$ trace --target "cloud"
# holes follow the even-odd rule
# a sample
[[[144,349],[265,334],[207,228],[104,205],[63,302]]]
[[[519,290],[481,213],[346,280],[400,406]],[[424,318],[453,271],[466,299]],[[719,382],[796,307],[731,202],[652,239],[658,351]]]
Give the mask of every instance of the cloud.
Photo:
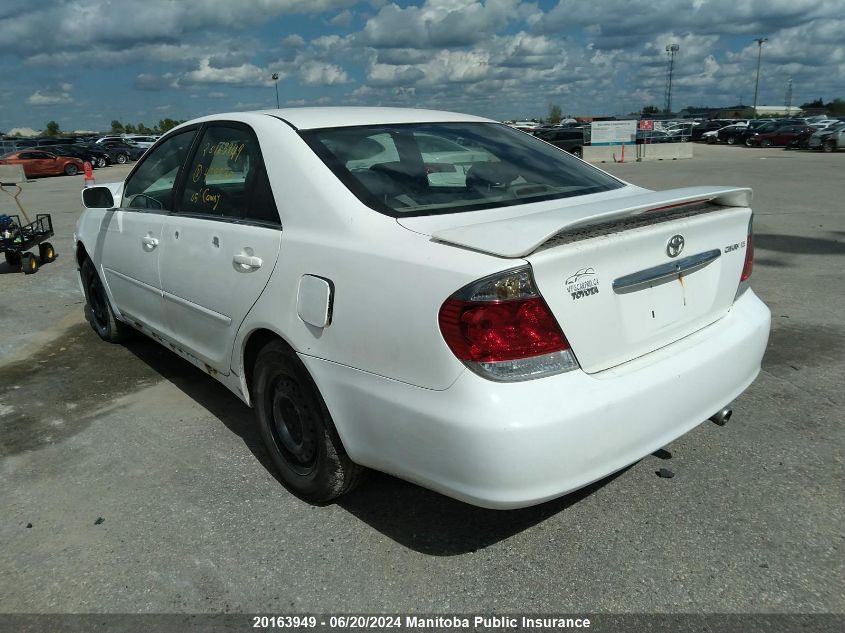
[[[518,0],[426,0],[421,7],[411,6],[402,8],[394,4],[385,5],[374,18],[368,20],[363,30],[358,35],[358,43],[377,48],[428,48],[459,47],[473,44],[520,18],[527,6]]]
[[[345,10],[333,17],[329,22],[333,26],[344,28],[348,28],[351,24],[353,19],[353,14],[349,10]]]
[[[139,90],[146,91],[159,91],[174,87],[174,76],[169,73],[163,75],[159,75],[147,73],[138,74],[133,82],[133,87]]]
[[[264,23],[280,15],[300,13],[305,14],[318,14],[351,6],[357,0],[256,0],[250,10],[244,10],[242,3],[225,0],[196,0],[189,2],[174,2],[170,0],[145,0],[142,9],[132,11],[131,23],[127,23],[126,11],[117,10],[111,0],[46,0],[33,9],[30,2],[27,11],[21,11],[19,5],[0,13],[0,50],[23,52],[25,57],[41,54],[96,48],[114,49],[148,43],[177,42],[194,33],[210,30],[239,30]]]
[[[348,83],[350,81],[346,72],[338,66],[333,64],[328,64],[315,61],[306,61],[299,64],[299,75],[304,84],[312,86],[323,85],[332,85]]]
[[[231,67],[213,67],[210,62],[210,58],[205,58],[200,61],[199,68],[183,74],[177,80],[179,85],[206,84],[224,84],[248,86],[266,86],[274,84],[270,72],[251,64],[243,64]]]
[[[68,104],[73,103],[73,99],[68,92],[71,88],[70,84],[61,84],[62,92],[54,92],[37,90],[27,98],[27,103],[32,105],[41,106],[47,105]]]

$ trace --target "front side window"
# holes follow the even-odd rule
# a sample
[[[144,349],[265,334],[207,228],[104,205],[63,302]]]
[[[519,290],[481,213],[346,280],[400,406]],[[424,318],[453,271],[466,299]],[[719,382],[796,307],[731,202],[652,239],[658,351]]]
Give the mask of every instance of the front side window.
[[[300,132],[302,137],[342,182],[363,202],[377,211],[395,216],[440,214],[520,204],[590,194],[623,187],[623,183],[531,136],[503,125],[490,123],[419,123],[319,129]]]
[[[179,213],[208,216],[218,216],[279,224],[279,218],[257,140],[250,130],[241,126],[221,126],[208,126],[203,135],[188,170],[184,188],[180,197]]]
[[[192,129],[175,134],[166,140],[144,159],[130,176],[127,181],[123,197],[123,206],[129,208],[167,210],[173,209],[173,188],[179,175],[180,169],[187,159],[196,131]]]

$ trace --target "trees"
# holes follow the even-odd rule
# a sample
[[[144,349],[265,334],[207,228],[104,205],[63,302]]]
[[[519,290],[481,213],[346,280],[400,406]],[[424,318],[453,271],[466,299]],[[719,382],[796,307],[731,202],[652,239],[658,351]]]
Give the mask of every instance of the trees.
[[[833,101],[827,104],[828,111],[830,115],[837,116],[845,116],[845,100],[836,97]]]
[[[550,105],[549,109],[549,113],[547,119],[547,123],[551,125],[556,125],[560,123],[563,118],[561,108],[557,105]]]
[[[652,115],[660,113],[660,109],[654,105],[647,105],[642,110],[642,115]]]
[[[166,118],[159,121],[157,127],[158,132],[163,134],[184,121],[179,121],[168,118]]]
[[[51,120],[51,121],[47,122],[44,133],[47,136],[53,137],[59,135],[61,132],[59,124],[55,121]]]
[[[111,123],[111,134],[122,134],[124,131],[124,127],[122,123],[118,120],[113,120]]]

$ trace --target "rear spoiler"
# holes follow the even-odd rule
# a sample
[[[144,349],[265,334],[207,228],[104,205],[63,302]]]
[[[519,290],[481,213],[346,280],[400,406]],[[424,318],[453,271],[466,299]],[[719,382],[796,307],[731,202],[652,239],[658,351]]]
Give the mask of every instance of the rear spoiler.
[[[689,205],[706,204],[712,205],[714,210],[720,207],[749,207],[753,191],[749,188],[710,187],[702,186],[645,193],[575,205],[501,220],[437,230],[430,234],[433,240],[460,246],[502,257],[513,258],[528,256],[553,237],[559,237],[569,231],[581,231],[589,227],[655,212],[668,212],[677,207],[679,212]]]

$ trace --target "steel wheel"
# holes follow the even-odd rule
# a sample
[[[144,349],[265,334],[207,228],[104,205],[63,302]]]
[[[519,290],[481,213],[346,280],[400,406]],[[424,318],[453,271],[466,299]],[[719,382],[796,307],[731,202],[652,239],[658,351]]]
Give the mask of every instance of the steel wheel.
[[[266,448],[281,479],[287,488],[305,500],[318,503],[329,501],[352,489],[359,482],[364,469],[351,461],[347,455],[321,396],[302,363],[281,340],[268,344],[258,355],[255,366],[252,392],[258,425]]]
[[[110,305],[107,294],[94,265],[90,259],[86,259],[79,270],[86,299],[85,316],[96,333],[104,340],[108,342],[117,343],[127,338],[131,332],[131,328],[117,319]]]
[[[312,472],[316,464],[316,455],[317,430],[313,414],[295,382],[283,377],[277,377],[270,388],[272,403],[271,409],[273,424],[271,430],[277,446],[293,469],[301,475],[306,475]]]

